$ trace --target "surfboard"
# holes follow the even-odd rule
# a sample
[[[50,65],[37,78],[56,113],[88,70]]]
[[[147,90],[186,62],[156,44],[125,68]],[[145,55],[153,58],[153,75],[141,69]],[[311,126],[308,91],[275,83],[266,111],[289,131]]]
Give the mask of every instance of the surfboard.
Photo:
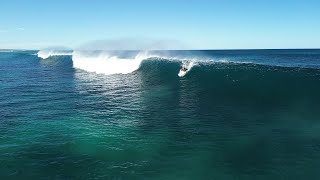
[[[193,66],[193,63],[191,62],[187,65],[188,64],[183,64],[181,69],[180,70],[178,74],[179,77],[183,77],[184,76],[190,71]],[[187,68],[187,70],[185,71],[182,69]]]

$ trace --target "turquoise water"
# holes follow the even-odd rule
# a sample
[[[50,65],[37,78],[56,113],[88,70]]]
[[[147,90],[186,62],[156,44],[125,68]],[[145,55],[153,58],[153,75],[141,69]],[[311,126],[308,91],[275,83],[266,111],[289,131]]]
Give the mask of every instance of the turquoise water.
[[[197,58],[198,62],[187,75],[181,78],[177,76],[181,65],[181,61],[173,61],[163,58],[153,58],[143,61],[139,69],[129,74],[117,74],[111,75],[97,74],[74,68],[71,56],[54,56],[44,60],[35,56],[36,51],[0,52],[0,179],[272,179],[318,179],[320,162],[320,50],[248,50],[246,51],[174,51],[161,53],[178,58]]]

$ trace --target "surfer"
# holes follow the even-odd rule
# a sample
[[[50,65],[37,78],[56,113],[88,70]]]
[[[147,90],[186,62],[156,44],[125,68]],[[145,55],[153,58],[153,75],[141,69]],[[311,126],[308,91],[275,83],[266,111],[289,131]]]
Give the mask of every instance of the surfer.
[[[185,67],[184,67],[183,66],[182,71],[186,71],[185,72],[189,69]]]
[[[178,74],[179,77],[182,77],[186,75],[191,69],[193,65],[191,61],[189,64],[183,64]]]

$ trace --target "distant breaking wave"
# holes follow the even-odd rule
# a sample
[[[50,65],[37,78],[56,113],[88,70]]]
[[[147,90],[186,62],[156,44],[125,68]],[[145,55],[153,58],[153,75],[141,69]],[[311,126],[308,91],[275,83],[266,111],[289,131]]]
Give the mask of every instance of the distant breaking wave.
[[[46,59],[52,56],[59,56],[68,55],[72,55],[73,50],[72,52],[72,50],[58,49],[42,49],[44,50],[40,50],[37,54],[37,56],[43,59]]]

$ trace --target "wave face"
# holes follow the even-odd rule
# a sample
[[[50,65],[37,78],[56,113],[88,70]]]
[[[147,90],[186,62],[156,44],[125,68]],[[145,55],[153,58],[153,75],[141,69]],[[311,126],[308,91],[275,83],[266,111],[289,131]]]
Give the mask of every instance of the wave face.
[[[188,86],[188,91],[195,93],[191,99],[197,99],[204,103],[208,99],[216,102],[207,102],[216,104],[229,102],[230,103],[244,103],[255,104],[259,107],[268,106],[273,109],[278,106],[285,105],[295,105],[301,103],[300,101],[311,102],[313,98],[320,106],[320,95],[317,90],[320,90],[320,69],[316,68],[282,67],[247,63],[219,62],[211,63],[205,62],[201,62],[194,65],[188,74],[183,77],[178,77],[177,75],[181,66],[181,62],[175,61],[160,60],[155,58],[142,63],[138,72],[136,72],[153,83],[151,84],[164,83],[172,84],[178,88],[179,84],[183,82]],[[300,110],[312,111],[311,110],[317,111],[311,106],[302,106]],[[203,99],[198,98],[203,97]]]

